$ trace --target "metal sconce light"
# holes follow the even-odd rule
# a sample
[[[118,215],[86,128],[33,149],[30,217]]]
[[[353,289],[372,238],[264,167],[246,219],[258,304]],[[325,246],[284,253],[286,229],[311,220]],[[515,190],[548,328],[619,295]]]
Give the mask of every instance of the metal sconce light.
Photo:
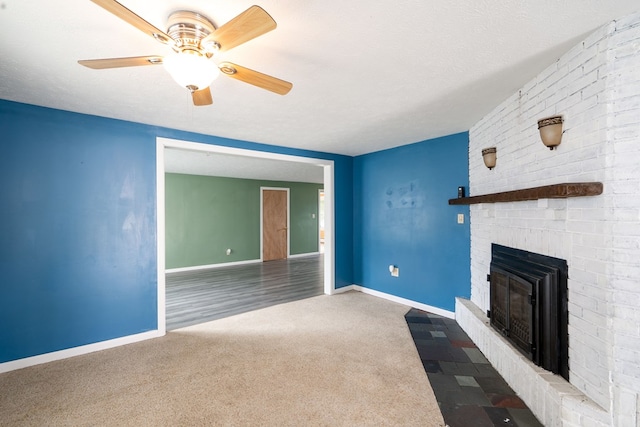
[[[563,120],[562,116],[555,116],[543,119],[538,121],[538,127],[543,144],[548,147],[552,150],[559,145],[560,145],[563,132],[562,127]]]
[[[496,163],[496,147],[489,147],[491,148],[486,148],[482,150],[482,154],[485,166],[489,168],[491,170],[495,167]]]

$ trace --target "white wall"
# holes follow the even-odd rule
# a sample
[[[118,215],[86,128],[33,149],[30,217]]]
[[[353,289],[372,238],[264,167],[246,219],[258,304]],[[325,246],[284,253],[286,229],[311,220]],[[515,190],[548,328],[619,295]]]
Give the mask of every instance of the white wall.
[[[608,281],[612,294],[609,323],[611,328],[613,348],[610,360],[613,410],[617,425],[640,425],[640,13],[616,21],[615,31],[611,35],[609,55],[610,62],[609,77],[608,153],[606,166],[607,180],[609,187],[606,208],[611,214],[607,229],[611,234],[610,252],[606,257],[611,259]],[[634,419],[631,412],[634,407],[636,412]]]
[[[597,181],[605,183],[603,195],[592,197],[471,205],[471,301],[485,312],[489,305],[489,288],[486,280],[491,256],[490,247],[492,242],[566,259],[569,265],[569,290],[570,380],[573,385],[602,409],[607,416],[607,425],[629,426],[640,424],[640,251],[640,12],[601,28],[565,54],[560,59],[491,112],[470,130],[470,196],[558,183]],[[558,149],[551,152],[541,143],[537,128],[537,120],[557,114],[564,116],[565,133]],[[557,419],[544,420],[549,425],[582,425],[588,420],[561,408],[557,411],[546,411]],[[491,172],[483,164],[481,149],[497,146],[497,165]]]

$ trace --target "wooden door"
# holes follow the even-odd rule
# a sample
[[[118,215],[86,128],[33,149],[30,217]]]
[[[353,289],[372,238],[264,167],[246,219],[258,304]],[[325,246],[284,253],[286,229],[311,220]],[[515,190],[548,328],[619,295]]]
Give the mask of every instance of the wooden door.
[[[263,200],[263,261],[282,259],[286,259],[288,252],[288,235],[287,222],[288,215],[287,190],[263,190],[262,194]]]

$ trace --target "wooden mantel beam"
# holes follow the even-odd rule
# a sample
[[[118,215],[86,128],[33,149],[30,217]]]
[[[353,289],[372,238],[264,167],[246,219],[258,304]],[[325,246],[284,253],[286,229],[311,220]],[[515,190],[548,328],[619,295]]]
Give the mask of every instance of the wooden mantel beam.
[[[602,194],[603,188],[603,184],[599,182],[588,182],[584,183],[566,183],[543,186],[517,190],[453,199],[449,199],[449,205],[466,205],[482,203],[488,203],[509,202],[533,200],[548,198],[564,198],[575,197],[594,196]]]

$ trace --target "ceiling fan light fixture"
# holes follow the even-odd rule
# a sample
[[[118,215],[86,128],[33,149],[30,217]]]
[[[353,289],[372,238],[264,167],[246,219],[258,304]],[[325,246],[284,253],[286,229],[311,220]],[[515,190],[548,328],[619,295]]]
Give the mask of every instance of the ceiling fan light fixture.
[[[83,60],[77,61],[80,65],[93,69],[101,69],[155,65],[163,64],[165,69],[180,86],[185,87],[191,92],[193,104],[197,106],[212,105],[210,85],[221,72],[237,80],[280,95],[285,95],[290,91],[293,85],[289,82],[237,65],[223,62],[219,66],[211,58],[219,52],[227,51],[275,29],[277,25],[271,16],[260,7],[255,4],[218,28],[207,18],[196,12],[185,10],[178,10],[170,14],[167,23],[167,33],[162,31],[115,0],[92,0],[97,5],[156,40],[171,47],[174,53],[165,57],[154,55]]]
[[[187,88],[192,91],[205,89],[218,77],[220,71],[214,62],[197,52],[182,52],[170,54],[164,57],[163,64],[166,70],[179,85]]]

